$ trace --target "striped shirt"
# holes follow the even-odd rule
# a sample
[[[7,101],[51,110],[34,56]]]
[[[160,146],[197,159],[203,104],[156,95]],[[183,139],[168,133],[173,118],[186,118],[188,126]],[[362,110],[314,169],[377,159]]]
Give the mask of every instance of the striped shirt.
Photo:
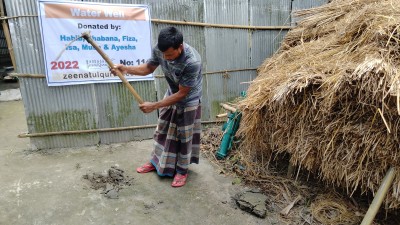
[[[201,58],[198,52],[194,48],[187,44],[183,42],[184,48],[180,56],[176,59],[172,61],[165,60],[163,57],[163,53],[157,48],[159,47],[154,47],[152,51],[152,57],[146,62],[149,64],[155,66],[161,65],[161,68],[169,85],[166,95],[167,96],[171,95],[179,91],[179,85],[186,87],[190,87],[190,91],[185,98],[177,103],[176,105],[180,107],[186,107],[198,105],[201,99],[202,89],[202,78],[201,69],[202,67]]]

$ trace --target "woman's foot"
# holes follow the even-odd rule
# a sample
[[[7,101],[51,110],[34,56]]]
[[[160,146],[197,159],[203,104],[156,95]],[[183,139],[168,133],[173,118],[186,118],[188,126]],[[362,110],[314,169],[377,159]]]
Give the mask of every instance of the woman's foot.
[[[156,170],[156,169],[151,162],[149,162],[145,164],[140,167],[139,167],[135,170],[139,173],[146,173]]]
[[[181,187],[185,185],[186,183],[186,179],[187,181],[188,174],[183,175],[178,173],[176,173],[176,175],[174,177],[173,181],[171,185],[173,187]]]

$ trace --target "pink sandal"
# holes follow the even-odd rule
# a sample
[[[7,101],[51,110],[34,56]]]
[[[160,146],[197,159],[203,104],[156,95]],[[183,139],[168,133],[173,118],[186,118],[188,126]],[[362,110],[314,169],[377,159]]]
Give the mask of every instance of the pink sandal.
[[[150,163],[147,163],[143,165],[142,166],[137,168],[136,171],[139,173],[146,173],[156,170],[156,169],[153,165],[153,164],[149,162]]]
[[[173,187],[181,187],[185,185],[186,183],[186,179],[187,181],[188,174],[183,175],[178,173],[174,176],[174,179],[171,185]]]

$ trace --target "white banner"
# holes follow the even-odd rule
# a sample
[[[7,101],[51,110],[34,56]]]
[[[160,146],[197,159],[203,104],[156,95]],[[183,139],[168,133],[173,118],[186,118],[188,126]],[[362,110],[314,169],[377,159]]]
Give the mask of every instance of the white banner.
[[[57,86],[90,83],[119,82],[121,81],[117,76],[113,76],[110,72],[107,63],[101,56],[86,40],[81,37],[82,33],[89,31],[92,38],[104,52],[112,60],[114,64],[137,65],[142,64],[151,56],[151,27],[150,16],[148,6],[144,5],[120,4],[115,4],[46,0],[39,0],[39,20],[42,38],[47,82],[49,86]],[[144,80],[153,80],[153,74],[145,76],[126,75],[127,81]]]

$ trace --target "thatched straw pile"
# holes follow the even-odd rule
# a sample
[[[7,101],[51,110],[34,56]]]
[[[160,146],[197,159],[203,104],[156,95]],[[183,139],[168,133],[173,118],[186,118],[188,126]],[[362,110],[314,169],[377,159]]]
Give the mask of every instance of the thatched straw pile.
[[[302,11],[297,14],[303,18],[296,27],[288,33],[279,51],[272,57],[266,60],[258,69],[259,76],[251,83],[247,94],[247,98],[240,102],[239,106],[243,112],[240,133],[244,137],[243,148],[247,151],[249,167],[254,167],[255,160],[260,167],[252,171],[261,171],[273,153],[289,153],[293,164],[317,173],[327,183],[347,188],[349,195],[359,188],[363,193],[371,191],[376,192],[387,170],[392,166],[400,166],[400,4],[400,0],[336,0],[324,6]],[[386,201],[386,208],[398,208],[400,204],[400,167]],[[258,176],[255,172],[249,176]]]

